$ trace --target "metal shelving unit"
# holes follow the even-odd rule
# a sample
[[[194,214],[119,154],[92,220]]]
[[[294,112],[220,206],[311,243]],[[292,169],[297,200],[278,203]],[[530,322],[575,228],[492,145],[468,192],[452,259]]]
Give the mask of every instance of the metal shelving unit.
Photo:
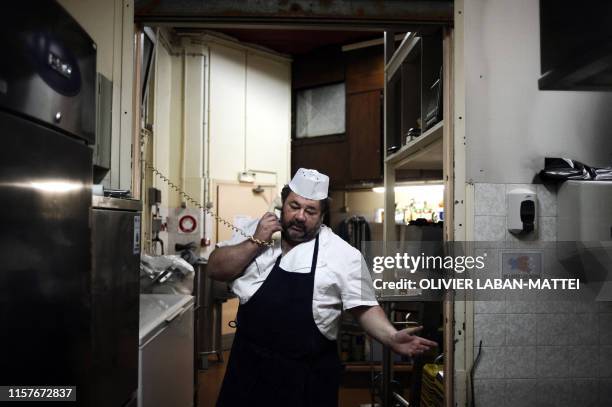
[[[395,229],[386,226],[394,223],[395,206],[393,188],[396,183],[396,171],[403,170],[439,171],[441,179],[444,166],[444,147],[445,121],[443,116],[444,108],[438,109],[441,120],[427,128],[423,119],[431,109],[432,96],[429,87],[438,80],[438,85],[443,92],[449,88],[448,75],[444,74],[447,67],[442,66],[443,56],[442,37],[437,35],[417,36],[413,33],[408,33],[395,51],[394,33],[387,33],[385,37],[385,79],[384,150],[386,154],[384,161],[385,209],[385,239],[389,241],[395,240]],[[445,96],[441,94],[438,98],[441,104]],[[426,127],[420,134],[418,127]],[[408,134],[418,134],[412,137]]]
[[[385,33],[385,79],[384,150],[386,154],[384,161],[385,208],[384,231],[384,241],[397,241],[395,223],[395,195],[396,175],[403,170],[432,170],[439,171],[441,180],[444,168],[445,158],[444,142],[448,139],[449,131],[445,123],[453,123],[448,116],[448,108],[439,108],[442,120],[428,127],[422,119],[430,108],[430,104],[424,102],[434,78],[438,77],[440,90],[447,92],[449,88],[448,66],[443,66],[443,61],[448,61],[448,49],[443,48],[444,33],[441,29],[443,35],[425,36],[407,35],[398,47],[394,49],[393,33]],[[382,361],[382,383],[381,406],[388,407],[399,405],[406,405],[407,401],[392,391],[393,373],[395,369],[390,349],[384,347]],[[381,306],[389,316],[395,301],[408,300],[405,298],[381,298]],[[415,137],[409,137],[408,129],[417,127],[418,123],[426,129]],[[447,95],[440,94],[440,98],[446,102]]]
[[[441,121],[426,131],[420,136],[410,141],[399,150],[386,157],[385,162],[397,169],[405,169],[442,170],[443,164],[443,150],[442,146],[444,121]]]

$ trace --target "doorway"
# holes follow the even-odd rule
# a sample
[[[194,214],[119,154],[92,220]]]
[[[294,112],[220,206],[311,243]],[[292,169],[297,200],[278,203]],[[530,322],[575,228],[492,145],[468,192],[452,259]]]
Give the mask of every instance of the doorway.
[[[427,153],[420,145],[417,153],[389,160],[389,141],[390,111],[407,109],[402,94],[410,91],[410,81],[400,82],[400,98],[390,99],[390,81],[387,77],[391,60],[384,55],[391,50],[390,41],[400,50],[407,39],[415,38],[421,30],[413,24],[395,25],[393,31],[386,30],[387,45],[384,40],[385,27],[365,19],[359,29],[339,23],[331,30],[329,25],[304,27],[287,22],[281,24],[259,23],[229,28],[208,22],[198,22],[189,26],[177,19],[175,27],[172,21],[164,21],[165,30],[174,30],[178,36],[200,31],[225,36],[249,46],[262,47],[288,56],[300,66],[292,68],[291,99],[291,162],[289,174],[299,167],[316,168],[323,166],[335,182],[332,187],[335,204],[343,202],[336,210],[338,217],[330,219],[331,227],[345,215],[352,216],[351,207],[356,208],[352,196],[361,192],[373,192],[372,188],[387,187],[381,202],[374,210],[382,207],[386,225],[395,224],[395,197],[393,191],[397,183],[441,181],[445,184],[443,206],[448,202],[447,196],[452,192],[452,177],[445,177],[445,173],[453,173],[444,158],[449,144],[444,144],[452,134],[451,126],[434,123],[430,126],[423,125],[420,136],[428,142]],[[323,125],[330,126],[319,134],[298,132],[301,101],[318,99],[325,100],[331,98],[337,90],[328,87],[344,83],[344,112],[335,112],[323,118]],[[346,405],[371,403],[371,386],[367,385],[364,393],[346,397]],[[400,138],[398,151],[406,146],[409,120],[400,117],[399,128]],[[440,94],[444,95],[442,88],[450,86],[448,77],[445,83],[440,70],[430,69],[438,75]],[[389,230],[381,230],[378,235],[383,239],[396,239]],[[382,73],[382,88],[376,88],[377,84],[372,72]],[[429,93],[432,84],[429,77],[419,79],[419,94],[423,83],[427,83]],[[442,54],[444,37],[440,34],[440,62],[447,57]],[[327,78],[315,75],[318,68],[329,71]],[[344,164],[337,157],[347,156],[356,158]],[[406,72],[406,79],[410,76],[409,68],[400,67],[397,72]],[[449,106],[439,106],[441,120]],[[340,48],[341,57],[333,56],[332,48]],[[366,205],[355,215],[364,214],[370,208]],[[309,106],[301,110],[317,110],[317,106]],[[338,125],[337,118],[344,119],[344,127]],[[452,383],[452,371],[444,380]],[[379,368],[374,368],[374,372],[383,370],[382,363]],[[350,143],[352,134],[358,142]],[[223,181],[208,178],[208,182]],[[220,241],[221,234],[216,234],[216,240]],[[354,123],[362,119],[362,126]],[[445,401],[452,400],[452,392]],[[140,19],[144,23],[148,20],[144,17]],[[444,237],[449,239],[445,228]],[[420,105],[431,103],[420,101]]]

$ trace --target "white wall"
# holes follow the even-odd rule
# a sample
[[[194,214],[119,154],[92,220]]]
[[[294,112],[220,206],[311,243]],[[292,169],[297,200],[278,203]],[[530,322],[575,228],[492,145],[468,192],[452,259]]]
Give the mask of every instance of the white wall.
[[[545,156],[562,156],[576,159],[592,165],[610,165],[612,161],[612,139],[608,130],[612,125],[612,92],[538,91],[537,81],[540,76],[539,0],[463,0],[464,6],[464,76],[455,78],[459,87],[465,79],[466,178],[475,184],[455,186],[466,190],[465,219],[467,233],[476,241],[505,242],[527,248],[537,248],[540,241],[556,241],[556,193],[550,186],[531,184],[535,175],[543,168]],[[465,333],[455,338],[466,341],[456,348],[456,400],[467,399],[467,381],[464,373],[471,368],[479,341],[483,341],[482,355],[475,373],[474,389],[477,406],[494,406],[503,401],[509,405],[564,405],[569,403],[584,405],[608,405],[612,397],[609,391],[612,375],[607,363],[610,344],[610,325],[600,323],[611,319],[609,305],[568,301],[527,303],[502,297],[498,301],[456,302],[456,310],[465,316]],[[537,232],[519,238],[507,232],[507,213],[506,192],[518,187],[529,188],[538,194]],[[567,326],[577,327],[573,335],[563,335]]]
[[[276,172],[279,184],[286,184],[289,180],[290,153],[291,109],[291,69],[288,62],[267,58],[257,54],[247,53],[246,101],[246,169],[259,170]],[[257,174],[258,181],[265,182],[265,174]],[[267,182],[275,181],[269,177]]]
[[[540,76],[539,0],[465,0],[465,71],[466,93],[467,179],[475,182],[518,183],[530,182],[543,165],[545,156],[570,157],[591,165],[610,165],[612,161],[612,138],[609,133],[612,123],[609,107],[612,103],[612,92],[538,91],[537,81]]]
[[[167,31],[159,29],[157,33],[158,39],[156,51],[154,76],[153,163],[154,167],[191,197],[201,203],[205,202],[204,190],[206,177],[205,170],[205,149],[206,73],[208,50],[205,46],[185,41],[180,45],[171,42]],[[187,202],[188,209],[182,208],[182,204],[186,199],[159,177],[154,176],[152,185],[161,190],[162,198],[160,209],[162,217],[166,217],[168,229],[159,235],[166,243],[167,250],[172,252],[175,243],[186,243],[199,240],[203,235],[203,213]],[[178,217],[187,214],[196,217],[199,227],[193,234],[178,234]]]
[[[153,135],[154,144],[153,155],[153,164],[160,172],[173,179],[177,180],[178,172],[177,160],[179,140],[172,140],[172,135],[176,133],[175,122],[173,127],[171,113],[171,107],[174,101],[172,95],[173,87],[173,77],[178,65],[176,59],[172,57],[167,49],[163,45],[156,47],[155,70],[155,92]],[[153,177],[153,185],[162,192],[162,206],[179,206],[178,197],[171,190],[166,183],[162,182],[158,177]]]
[[[206,97],[206,83],[207,49],[200,45],[185,44],[185,49],[188,55],[184,59],[184,97],[186,102],[184,106],[184,119],[183,167],[183,175],[185,191],[200,202],[204,202],[204,195],[203,184],[205,172],[205,133],[204,129],[205,125]]]
[[[210,177],[214,179],[227,180],[236,180],[239,172],[245,169],[245,121],[246,87],[245,52],[240,49],[231,48],[216,44],[210,44],[210,86],[209,141],[210,145],[209,160]]]
[[[209,126],[210,150],[210,177],[215,180],[236,181],[239,172],[247,170],[258,170],[256,182],[282,185],[288,182],[290,175],[291,89],[291,66],[289,60],[225,43],[210,42],[210,122]],[[276,176],[266,173],[273,172]]]
[[[113,82],[111,153],[111,168],[110,173],[105,180],[105,185],[112,188],[131,189],[131,183],[132,106],[133,56],[133,37],[134,29],[133,0],[59,0],[59,2],[79,23],[92,38],[97,46],[97,71]]]
[[[256,170],[256,184],[283,185],[289,178],[291,89],[289,60],[250,49],[240,44],[204,40],[198,37],[173,38],[166,30],[159,30],[154,81],[153,165],[161,172],[199,202],[215,201],[214,183],[237,182],[239,173],[245,170]],[[185,199],[156,176],[152,184],[162,191],[161,216],[168,216],[168,234],[162,233],[161,238],[166,240],[168,248],[173,248],[175,242],[197,241],[204,234],[202,229],[192,236],[178,234],[176,228],[177,217],[184,212],[180,205]],[[214,239],[207,224],[207,237]],[[212,221],[208,216],[206,221],[209,225]],[[187,202],[188,209],[194,206]]]
[[[59,2],[81,25],[88,33],[97,44],[97,71],[109,79],[113,80],[114,36],[114,29],[115,13],[121,10],[121,3],[114,0],[102,1],[64,0],[59,0]]]

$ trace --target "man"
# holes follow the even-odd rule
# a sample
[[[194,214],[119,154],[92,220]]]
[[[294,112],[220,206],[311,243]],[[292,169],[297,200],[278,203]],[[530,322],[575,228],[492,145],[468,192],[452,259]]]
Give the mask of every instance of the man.
[[[376,301],[371,279],[360,252],[341,239],[321,222],[329,207],[328,191],[329,177],[314,170],[299,169],[289,184],[282,191],[282,212],[280,222],[275,215],[268,213],[245,228],[248,239],[235,236],[231,241],[220,243],[209,259],[208,268],[211,278],[226,281],[233,281],[232,288],[240,301],[237,319],[237,329],[217,406],[337,406],[340,375],[340,364],[335,340],[342,308],[351,313],[367,333],[396,352],[405,355],[416,356],[435,346],[435,342],[413,335],[417,329],[395,330]],[[271,247],[260,243],[271,241],[273,233],[282,231],[282,238]]]

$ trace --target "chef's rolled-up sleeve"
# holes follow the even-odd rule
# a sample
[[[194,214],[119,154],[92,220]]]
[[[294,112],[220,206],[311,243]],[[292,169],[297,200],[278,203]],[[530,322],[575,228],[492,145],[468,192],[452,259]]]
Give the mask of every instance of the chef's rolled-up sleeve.
[[[256,229],[259,219],[240,218],[234,220],[235,226],[244,231],[246,235],[252,235]],[[247,240],[247,237],[240,233],[234,230],[232,236],[229,240],[222,241],[217,243],[215,247],[220,247],[231,246],[239,244]]]
[[[356,250],[351,250],[351,253],[346,258],[343,276],[343,280],[340,286],[341,296],[344,310],[346,310],[360,306],[374,306],[379,304],[376,298],[370,273],[366,263],[360,252]]]
[[[220,248],[221,247],[231,246],[239,244],[246,240],[246,237],[245,237],[240,234],[236,232],[234,232],[231,238],[228,240],[223,241],[216,244],[216,247]]]

